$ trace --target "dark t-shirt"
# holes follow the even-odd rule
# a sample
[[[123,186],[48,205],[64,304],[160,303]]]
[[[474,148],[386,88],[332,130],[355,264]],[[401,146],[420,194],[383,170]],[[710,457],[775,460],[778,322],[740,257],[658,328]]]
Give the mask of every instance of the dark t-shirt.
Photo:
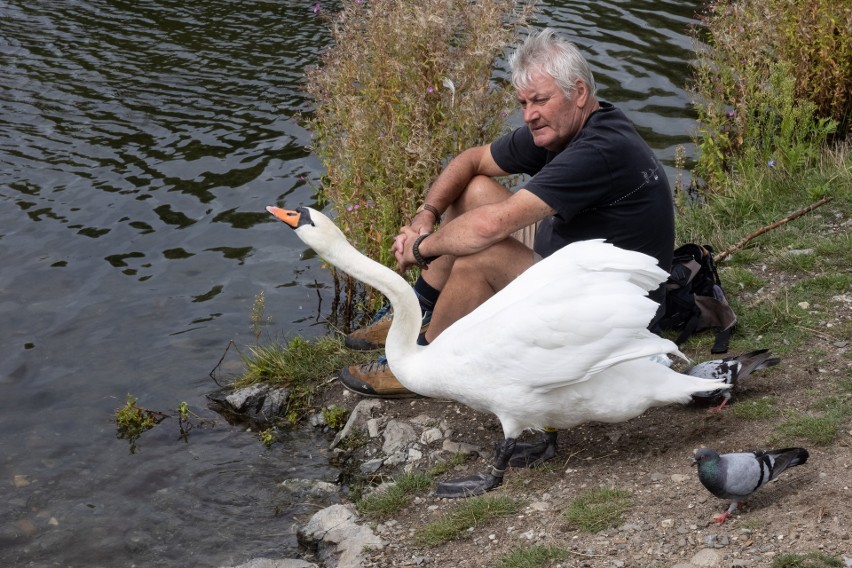
[[[664,169],[622,111],[603,101],[600,109],[591,114],[583,128],[562,152],[554,153],[535,145],[529,129],[524,126],[500,138],[491,145],[492,156],[499,167],[508,173],[532,175],[524,187],[556,210],[557,214],[542,220],[536,235],[534,250],[543,257],[572,242],[594,238],[602,238],[624,249],[640,251],[656,258],[663,269],[670,270],[674,243],[674,209],[671,191]]]

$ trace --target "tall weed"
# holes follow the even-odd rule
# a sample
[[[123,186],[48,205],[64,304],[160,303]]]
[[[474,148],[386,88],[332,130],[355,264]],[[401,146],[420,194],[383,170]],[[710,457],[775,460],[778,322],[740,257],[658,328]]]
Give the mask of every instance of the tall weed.
[[[448,159],[468,147],[491,141],[505,130],[505,117],[513,106],[513,93],[507,81],[496,79],[491,71],[506,46],[515,41],[518,28],[526,19],[528,8],[513,0],[484,0],[472,3],[467,0],[373,0],[363,3],[347,2],[332,23],[333,45],[323,54],[320,66],[307,74],[307,89],[317,102],[316,112],[307,122],[314,135],[313,147],[326,169],[319,193],[320,200],[330,204],[339,227],[359,250],[389,267],[396,263],[391,252],[392,238],[420,205],[426,190]],[[360,284],[335,272],[335,281],[350,299],[358,296]],[[367,303],[375,306],[377,294],[368,290]]]
[[[733,3],[721,0],[713,0],[708,5],[700,28],[695,29],[697,61],[691,87],[699,121],[695,142],[699,151],[695,171],[696,177],[705,181],[707,194],[735,190],[727,184],[730,174],[739,173],[751,177],[764,175],[767,167],[786,175],[795,175],[814,160],[822,143],[836,132],[841,139],[849,132],[852,75],[852,7],[824,0],[744,0]],[[813,57],[814,51],[822,55],[818,58]]]

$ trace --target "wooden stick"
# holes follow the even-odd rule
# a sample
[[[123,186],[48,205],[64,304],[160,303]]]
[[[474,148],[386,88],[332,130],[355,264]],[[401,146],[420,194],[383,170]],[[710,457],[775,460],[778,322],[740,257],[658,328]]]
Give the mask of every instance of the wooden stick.
[[[761,228],[747,236],[735,244],[714,256],[715,262],[720,262],[729,255],[745,246],[749,242],[755,238],[805,214],[827,203],[834,198],[831,196],[826,196],[818,201],[794,212],[785,217],[780,220]]]

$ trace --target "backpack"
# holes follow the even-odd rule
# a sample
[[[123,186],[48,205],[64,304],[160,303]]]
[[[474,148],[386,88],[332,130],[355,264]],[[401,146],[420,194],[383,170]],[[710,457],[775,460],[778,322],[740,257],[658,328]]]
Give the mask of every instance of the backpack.
[[[690,243],[678,247],[674,252],[672,267],[666,286],[665,312],[659,323],[661,330],[682,330],[675,342],[679,347],[694,333],[714,327],[718,330],[711,353],[727,353],[729,340],[737,320],[736,316],[727,301],[713,260],[713,248],[708,245],[702,246]]]

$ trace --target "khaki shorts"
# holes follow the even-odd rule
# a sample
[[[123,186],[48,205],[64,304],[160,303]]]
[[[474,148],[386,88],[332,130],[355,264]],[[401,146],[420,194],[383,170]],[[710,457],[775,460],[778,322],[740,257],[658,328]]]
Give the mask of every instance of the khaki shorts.
[[[537,224],[530,225],[519,230],[512,234],[513,237],[518,240],[531,249],[533,249],[534,245],[535,234],[539,223],[535,223]]]
[[[534,249],[534,243],[536,231],[538,227],[538,223],[535,223],[519,230],[512,234],[513,237],[531,249]],[[534,262],[539,262],[542,258],[538,253],[534,253],[535,258]]]

